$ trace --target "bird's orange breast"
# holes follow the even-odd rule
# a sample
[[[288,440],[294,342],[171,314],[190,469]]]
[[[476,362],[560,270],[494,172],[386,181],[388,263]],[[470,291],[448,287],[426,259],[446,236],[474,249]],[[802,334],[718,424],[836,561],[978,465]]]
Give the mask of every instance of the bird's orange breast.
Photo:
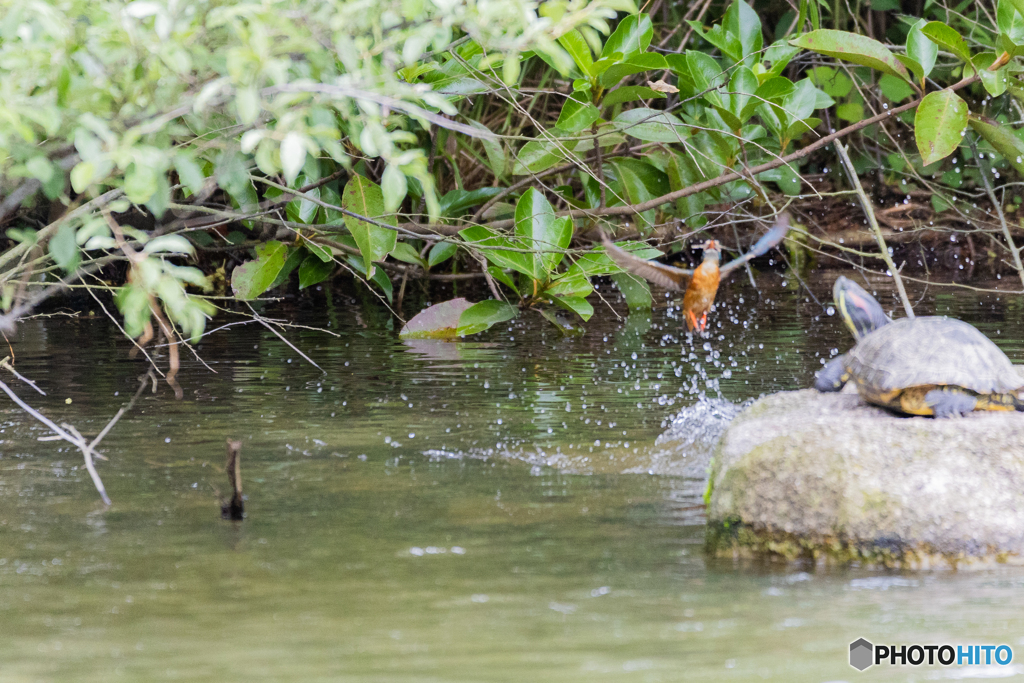
[[[715,300],[720,278],[718,263],[709,260],[701,263],[694,272],[692,279],[686,290],[683,304],[685,313],[693,313],[698,318],[709,311]]]

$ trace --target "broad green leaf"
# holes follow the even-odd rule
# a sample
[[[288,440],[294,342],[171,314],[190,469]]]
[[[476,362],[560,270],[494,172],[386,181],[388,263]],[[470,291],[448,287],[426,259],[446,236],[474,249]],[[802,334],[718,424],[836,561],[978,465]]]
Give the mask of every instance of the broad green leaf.
[[[395,213],[401,205],[407,194],[407,182],[406,177],[399,167],[393,164],[388,164],[382,175],[382,183],[381,187],[384,200],[384,208],[387,213]]]
[[[790,45],[784,40],[778,40],[766,49],[764,55],[764,60],[771,63],[771,68],[764,73],[758,75],[758,79],[762,83],[776,76],[780,75],[782,71],[796,55],[800,52],[799,48]]]
[[[305,162],[307,152],[303,138],[300,134],[293,132],[289,132],[285,136],[280,146],[280,153],[282,168],[287,184],[291,185],[302,169]]]
[[[403,339],[451,339],[455,338],[461,314],[474,305],[462,297],[433,305],[421,311],[404,325],[398,336]]]
[[[284,264],[271,284],[267,288],[267,290],[272,290],[286,283],[290,275],[294,271],[300,266],[304,259],[308,257],[308,253],[305,249],[299,248],[288,247],[287,254]]]
[[[916,112],[915,121],[915,135],[918,148],[925,166],[946,157],[958,147],[967,128],[969,111],[965,102],[953,92],[947,89],[930,93],[924,97]]]
[[[145,204],[157,190],[157,172],[148,166],[133,163],[128,169],[125,176],[124,189],[127,198],[135,204]]]
[[[519,296],[519,291],[512,278],[501,269],[495,266],[488,266],[487,272],[496,280],[509,287],[514,292]]]
[[[970,72],[976,71],[980,78],[987,92],[994,97],[1001,95],[1007,90],[1009,78],[1006,67],[993,71],[987,69],[997,60],[997,56],[993,51],[975,54],[969,66],[965,66],[964,75],[968,76]]]
[[[431,249],[428,255],[428,263],[429,267],[433,267],[450,259],[458,251],[458,246],[453,242],[437,242]]]
[[[599,110],[588,101],[581,100],[574,95],[566,99],[557,122],[557,127],[571,134],[577,133],[590,127],[600,116]]]
[[[945,48],[952,53],[965,62],[969,62],[971,58],[970,51],[966,42],[958,32],[943,22],[935,21],[927,23],[920,29],[923,35],[931,40],[940,46]]]
[[[66,272],[71,273],[76,269],[80,261],[80,255],[75,236],[75,228],[68,222],[63,222],[49,242],[48,250],[55,263]]]
[[[753,98],[748,102],[741,112],[740,118],[745,121],[749,119],[757,109],[766,103],[776,104],[781,102],[795,90],[794,84],[788,79],[784,77],[775,77],[764,82],[758,87]]]
[[[758,58],[763,45],[762,28],[760,20],[756,12],[746,3],[742,0],[735,0],[726,13],[722,25],[727,33],[738,36],[740,44],[740,54],[745,65],[749,67],[754,65]]]
[[[484,148],[491,171],[498,177],[504,176],[509,171],[508,166],[508,159],[501,141],[499,138],[481,137],[479,140]],[[485,132],[489,133],[492,132],[482,124],[476,121],[470,120],[469,124],[473,127]]]
[[[682,121],[672,114],[662,111],[645,108],[635,108],[620,113],[613,121],[614,126],[625,134],[644,141],[657,142],[680,142],[688,137],[688,132]]]
[[[334,270],[335,266],[334,262],[325,262],[316,256],[311,254],[304,259],[299,267],[299,286],[300,290],[320,283],[328,278]]]
[[[457,218],[463,215],[470,209],[485,203],[493,197],[505,190],[498,187],[484,187],[471,191],[457,189],[447,192],[439,201],[441,215],[451,218]]]
[[[620,273],[612,275],[612,279],[624,296],[628,307],[631,309],[651,309],[653,301],[649,286],[645,280],[629,273]]]
[[[866,36],[830,29],[822,29],[805,34],[790,42],[792,45],[856,64],[867,66],[911,82],[911,77],[907,70],[883,44]]]
[[[556,220],[551,205],[542,193],[531,186],[517,202],[515,214],[515,234],[526,247],[532,249],[536,253],[525,255],[530,265],[530,275],[533,279],[544,282],[562,259],[564,250],[568,247],[572,234],[571,219],[568,223],[561,219]]]
[[[398,242],[392,251],[390,256],[395,259],[402,262],[426,268],[424,260],[419,256],[419,252],[411,245],[405,242]]]
[[[333,254],[329,248],[312,242],[307,239],[303,241],[303,244],[310,253],[316,255],[322,262],[331,262],[333,259]]]
[[[814,67],[808,71],[808,76],[815,85],[831,97],[836,98],[846,97],[853,88],[853,81],[844,73],[831,67]],[[884,74],[883,79],[900,80]],[[904,81],[904,86],[907,87]]]
[[[503,301],[492,299],[475,304],[463,311],[460,315],[456,332],[457,336],[462,337],[481,332],[496,324],[513,319],[518,315],[518,308]]]
[[[235,297],[242,300],[249,300],[257,298],[267,290],[277,277],[284,266],[287,252],[287,247],[279,241],[272,241],[256,246],[256,259],[248,261],[238,266],[232,271],[231,284]]]
[[[689,19],[688,23],[698,35],[719,49],[726,58],[733,64],[743,62],[743,46],[738,34],[726,31],[724,25],[720,24],[712,27],[709,31],[705,32],[699,21]]]
[[[662,93],[645,86],[622,86],[610,92],[604,96],[601,102],[601,107],[609,107],[619,104],[638,100],[655,99],[664,99],[666,95]]]
[[[616,163],[620,160],[614,160],[609,163],[615,168],[619,181],[619,185],[624,203],[633,205],[651,200],[656,196],[649,190],[636,170],[629,165],[621,163]],[[652,228],[655,220],[655,211],[651,209],[638,214],[638,227],[643,234]]]
[[[741,117],[743,112],[757,90],[759,86],[757,78],[751,70],[744,66],[736,68],[729,83],[728,108],[729,112],[740,121],[741,125],[747,121]],[[735,126],[735,130],[741,126]]]
[[[969,125],[991,145],[1000,154],[1011,164],[1018,173],[1024,175],[1024,142],[1010,129],[991,120],[985,120],[972,116],[969,120]]]
[[[565,296],[576,297],[587,297],[593,290],[593,286],[587,276],[581,269],[575,268],[570,268],[567,272],[562,274],[552,281],[544,290],[544,294],[551,297]]]
[[[631,56],[627,59],[612,65],[600,76],[600,84],[607,89],[613,87],[626,76],[647,71],[668,69],[668,64],[664,57],[657,53],[645,53]]]
[[[924,78],[929,75],[934,67],[937,58],[938,50],[937,44],[925,35],[922,30],[928,23],[925,19],[920,19],[910,29],[907,40],[907,55],[921,65]]]
[[[712,57],[700,51],[690,50],[686,54],[686,59],[694,86],[698,94],[702,94],[705,99],[714,106],[725,106],[720,94],[717,90],[723,86],[726,82],[720,66]]]
[[[346,214],[343,221],[354,238],[363,257],[367,277],[372,277],[374,270],[373,262],[384,260],[397,244],[397,232],[365,221]],[[342,206],[347,210],[364,217],[393,226],[398,224],[393,214],[385,215],[385,211],[382,190],[374,183],[360,174],[353,174],[343,190]]]
[[[545,134],[537,139],[526,143],[522,148],[516,158],[513,170],[513,175],[524,175],[532,173],[539,173],[566,159],[567,155],[578,145],[579,139],[565,139],[566,132],[555,126]]]
[[[650,44],[653,34],[653,27],[650,17],[644,13],[640,15],[630,15],[624,18],[606,42],[601,54],[602,58],[607,57],[616,52],[620,53],[627,58],[633,54],[645,52]]]
[[[593,69],[594,62],[590,47],[587,42],[579,31],[575,29],[562,35],[558,40],[559,44],[568,52],[582,73],[588,76],[594,76]]]
[[[666,169],[671,191],[677,191],[688,187],[707,179],[701,172],[690,156],[684,153],[677,153],[670,155]],[[677,215],[685,221],[690,228],[701,228],[707,219],[703,215],[707,198],[706,193],[698,193],[676,200],[675,204]]]
[[[1002,35],[1010,41],[1013,45],[1018,46],[1024,45],[1024,14],[1016,9],[1015,3],[1011,0],[998,0],[997,5],[997,25]]]
[[[584,321],[588,321],[594,312],[593,306],[585,299],[581,297],[554,297],[553,301],[560,306],[579,315]]]
[[[160,253],[172,253],[189,255],[194,254],[194,249],[192,245],[184,236],[176,234],[158,236],[146,243],[142,251],[147,254]]]
[[[181,183],[185,185],[194,194],[198,194],[202,189],[205,183],[205,177],[200,167],[194,160],[191,155],[184,152],[180,152],[175,155],[174,160],[176,170]]]
[[[906,81],[887,74],[879,77],[879,88],[884,96],[893,102],[900,102],[915,94],[914,90]],[[863,106],[860,110],[863,111]]]
[[[513,251],[509,249],[521,249],[522,245],[518,240],[514,241],[483,226],[472,226],[459,232],[460,236],[471,245],[475,244],[486,247],[499,247],[479,250],[488,261],[502,269],[509,268],[530,277],[534,276],[533,267],[534,263],[531,255],[520,251]]]

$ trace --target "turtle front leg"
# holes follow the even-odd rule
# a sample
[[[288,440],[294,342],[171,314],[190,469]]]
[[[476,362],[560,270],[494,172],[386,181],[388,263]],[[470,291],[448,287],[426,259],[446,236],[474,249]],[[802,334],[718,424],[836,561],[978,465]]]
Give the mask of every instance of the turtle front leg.
[[[946,389],[932,389],[925,394],[925,404],[932,408],[935,418],[961,417],[975,410],[978,402],[976,397],[965,393]]]
[[[819,392],[836,392],[840,391],[850,378],[847,368],[847,359],[845,354],[830,361],[822,370],[817,373],[814,385]]]

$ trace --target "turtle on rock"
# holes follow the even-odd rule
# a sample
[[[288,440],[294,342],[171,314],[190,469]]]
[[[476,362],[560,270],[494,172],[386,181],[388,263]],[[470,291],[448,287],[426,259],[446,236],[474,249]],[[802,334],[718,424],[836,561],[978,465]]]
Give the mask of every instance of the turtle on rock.
[[[891,321],[875,299],[857,284],[841,275],[834,285],[835,306],[857,342],[853,349],[829,362],[817,375],[814,388],[823,392],[839,391],[851,378],[865,401],[905,414],[944,417],[962,416],[972,411],[1024,411],[1024,402],[1021,398],[1024,380],[1008,358],[991,340],[970,324],[947,317],[916,317]]]

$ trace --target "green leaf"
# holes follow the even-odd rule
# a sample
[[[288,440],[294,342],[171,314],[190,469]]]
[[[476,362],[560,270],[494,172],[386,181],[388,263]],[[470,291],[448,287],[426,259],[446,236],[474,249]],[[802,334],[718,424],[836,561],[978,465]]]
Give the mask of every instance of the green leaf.
[[[1024,175],[1024,142],[1011,130],[991,120],[985,120],[972,116],[969,120],[969,125],[995,149],[1020,174]]]
[[[672,114],[662,111],[645,108],[635,108],[620,113],[613,121],[614,126],[625,134],[644,141],[657,142],[680,142],[689,137],[688,132],[681,120]]]
[[[307,250],[300,248],[288,247],[287,252],[287,256],[283,266],[267,289],[272,290],[286,283],[292,272],[296,270],[308,255]]]
[[[600,77],[600,84],[607,89],[613,87],[626,76],[647,71],[668,69],[668,64],[665,58],[657,53],[647,53],[634,55],[625,60],[611,65]]]
[[[69,222],[63,222],[49,242],[49,253],[55,263],[66,272],[71,273],[76,269],[80,261],[80,256],[75,237],[75,230]]]
[[[965,102],[953,92],[947,89],[930,93],[924,97],[916,112],[915,121],[915,133],[918,149],[922,157],[922,164],[927,165],[946,157],[958,148],[968,124],[968,108]]]
[[[927,23],[920,29],[923,35],[940,46],[945,48],[952,53],[965,62],[969,62],[971,58],[971,54],[966,42],[958,32],[943,22],[935,21]]]
[[[590,127],[600,116],[600,112],[593,104],[578,98],[574,95],[567,99],[564,104],[557,122],[557,126],[568,133],[573,134]]]
[[[395,213],[401,205],[407,194],[407,183],[406,176],[399,167],[393,164],[388,164],[382,175],[382,183],[381,187],[384,200],[384,208],[387,213]]]
[[[451,218],[457,218],[461,216],[473,207],[483,204],[496,195],[504,191],[501,187],[484,187],[471,191],[457,189],[450,191],[440,198],[439,203],[441,215]]]
[[[631,309],[651,309],[653,301],[649,286],[645,280],[629,273],[620,273],[612,275],[612,279],[624,296],[628,307]]]
[[[566,50],[573,59],[576,65],[584,75],[594,77],[593,68],[594,62],[590,47],[581,33],[578,30],[574,29],[564,34],[558,40],[559,44]]]
[[[511,251],[505,249],[522,249],[523,247],[518,240],[514,241],[483,226],[473,226],[459,232],[460,236],[469,243],[487,247],[500,247],[480,250],[487,260],[500,268],[509,268],[530,277],[533,277],[533,261],[529,254],[523,252]]]
[[[758,87],[753,98],[748,102],[741,112],[740,118],[745,121],[749,119],[753,112],[765,103],[779,104],[795,90],[795,86],[789,79],[782,77],[775,77],[764,82]]]
[[[517,202],[515,214],[515,233],[527,248],[533,249],[535,253],[526,255],[528,261],[531,265],[529,274],[534,280],[545,281],[561,260],[572,236],[572,226],[571,219],[555,219],[552,207],[542,193],[531,186]]]
[[[428,263],[429,267],[433,267],[450,259],[458,251],[458,246],[453,242],[437,242],[431,249],[428,255]]]
[[[1011,0],[998,0],[997,7],[997,25],[1002,35],[1006,37],[1013,45],[1018,46],[1024,45],[1024,14],[1016,8],[1016,4]]]
[[[70,179],[73,189],[78,193],[83,193],[92,183],[97,170],[92,162],[82,161],[74,166],[70,174]]]
[[[299,268],[299,286],[300,290],[318,284],[328,278],[334,270],[335,264],[333,262],[325,262],[313,254],[309,254],[303,261]]]
[[[731,94],[727,95],[729,112],[740,121],[740,126],[735,126],[732,130],[737,130],[746,120],[741,116],[759,87],[758,79],[751,70],[744,66],[736,67],[728,87]]]
[[[451,339],[456,338],[460,315],[474,305],[463,298],[458,298],[435,304],[421,311],[404,325],[398,336],[403,339]]]
[[[539,173],[564,160],[567,154],[573,150],[579,143],[579,139],[564,139],[566,132],[557,127],[549,129],[542,137],[526,143],[522,148],[516,158],[513,170],[513,175],[524,175],[532,173]]]
[[[907,70],[883,44],[873,39],[861,35],[829,29],[822,29],[805,34],[790,42],[792,45],[859,65],[867,66],[911,82],[911,77]]]
[[[294,132],[289,132],[285,136],[280,145],[280,153],[282,169],[284,173],[287,184],[291,185],[295,180],[299,173],[302,169],[305,162],[307,151],[302,136]]]
[[[927,77],[934,67],[937,58],[938,50],[937,44],[925,35],[922,30],[928,23],[925,19],[920,19],[910,29],[907,40],[907,55],[921,65],[922,77]]]
[[[634,54],[645,52],[650,44],[653,36],[653,27],[650,17],[645,14],[627,16],[621,21],[616,29],[606,42],[601,54],[602,59],[617,52],[627,58]]]
[[[279,241],[272,241],[256,246],[256,259],[245,262],[233,270],[231,279],[232,289],[236,298],[243,300],[251,300],[257,298],[266,291],[275,280],[284,266],[287,252],[287,247]]]
[[[993,52],[983,52],[975,55],[971,62],[971,67],[965,66],[964,75],[967,76],[972,70],[977,72],[987,92],[994,97],[1001,95],[1008,89],[1008,78],[1006,66],[995,71],[987,70],[997,60],[997,55]]]
[[[178,152],[174,158],[174,164],[180,180],[193,194],[197,194],[202,191],[205,183],[205,177],[200,167],[194,160],[190,154],[183,152]]]
[[[687,153],[671,154],[666,165],[666,172],[669,180],[670,190],[674,192],[685,188],[707,179]],[[685,221],[689,227],[694,228],[702,227],[706,220],[703,214],[705,208],[707,197],[706,193],[699,193],[677,200],[675,204],[677,215]]]
[[[509,275],[499,268],[495,266],[489,266],[487,271],[494,279],[510,288],[514,292],[519,296],[519,290]]]
[[[584,321],[588,321],[594,312],[593,306],[585,299],[581,297],[556,297],[552,299],[556,304],[579,315]]]
[[[418,251],[411,245],[405,242],[398,242],[396,246],[391,253],[391,257],[399,261],[410,264],[422,267],[426,269],[427,265],[420,256]]]
[[[343,221],[353,236],[362,255],[367,277],[372,277],[374,272],[373,262],[383,261],[394,248],[397,242],[397,232],[365,221],[346,214]],[[396,226],[397,222],[393,214],[385,215],[385,211],[382,191],[375,183],[361,175],[353,174],[344,189],[342,200],[343,208],[361,216],[389,225]]]
[[[321,261],[330,262],[333,260],[333,254],[329,248],[312,242],[307,239],[303,241],[303,244],[310,253],[316,255]]]
[[[900,102],[915,94],[914,90],[906,81],[887,74],[879,77],[879,88],[884,96],[893,102]]]
[[[645,86],[622,86],[610,92],[604,96],[601,102],[601,107],[610,107],[615,105],[637,100],[656,99],[662,99],[667,96],[663,93],[659,92]]]
[[[503,301],[491,299],[473,305],[461,313],[456,331],[457,336],[462,337],[481,332],[496,324],[513,319],[518,315],[518,308]]]
[[[739,37],[740,53],[744,63],[749,67],[754,65],[763,46],[762,25],[756,12],[746,3],[741,0],[734,0],[723,20],[723,26],[726,32]]]
[[[705,99],[714,106],[724,106],[721,96],[717,90],[725,84],[725,78],[719,65],[712,57],[700,51],[688,50],[686,54],[686,59],[695,89],[698,94],[702,94]]]

